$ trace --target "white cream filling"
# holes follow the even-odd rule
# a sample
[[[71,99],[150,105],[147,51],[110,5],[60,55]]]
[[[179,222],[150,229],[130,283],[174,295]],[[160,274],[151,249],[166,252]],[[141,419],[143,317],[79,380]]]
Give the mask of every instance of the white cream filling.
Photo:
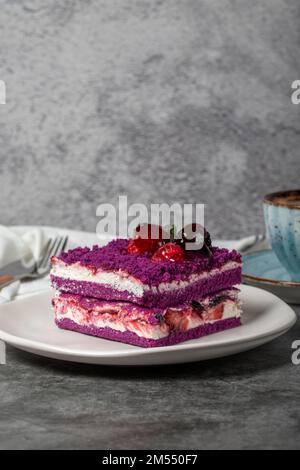
[[[221,320],[223,320],[235,317],[238,318],[240,318],[241,314],[241,306],[239,302],[226,302],[224,306],[224,309],[223,314]],[[212,323],[220,320],[213,320],[215,321],[210,321],[210,323]]]
[[[117,272],[99,271],[94,273],[89,269],[83,266],[78,263],[74,265],[67,265],[61,262],[56,263],[52,268],[51,273],[53,275],[65,279],[69,279],[81,282],[93,282],[99,284],[104,285],[119,291],[127,291],[133,294],[137,297],[142,297],[145,292],[150,290],[154,293],[161,293],[178,289],[184,288],[206,277],[212,277],[222,272],[234,269],[241,265],[237,262],[231,261],[223,265],[221,269],[216,268],[208,272],[204,272],[199,274],[193,274],[186,280],[174,281],[167,283],[162,283],[157,286],[150,286],[142,283],[138,280],[132,277],[128,277],[128,274],[121,271]]]
[[[56,311],[56,316],[57,320],[69,319],[81,326],[89,326],[99,328],[110,328],[117,331],[123,332],[127,331],[131,331],[141,337],[152,339],[159,339],[168,336],[168,332],[164,331],[158,327],[152,327],[151,332],[147,331],[147,328],[140,324],[139,329],[135,328],[132,323],[127,323],[125,328],[125,324],[119,321],[111,321],[108,319],[102,317],[94,318],[92,323],[87,323],[82,317],[79,311],[71,307],[67,307],[64,314],[62,314],[58,311]]]

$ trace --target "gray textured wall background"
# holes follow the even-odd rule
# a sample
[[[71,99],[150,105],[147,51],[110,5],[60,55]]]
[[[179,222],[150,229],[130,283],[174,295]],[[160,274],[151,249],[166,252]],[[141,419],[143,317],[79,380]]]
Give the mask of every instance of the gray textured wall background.
[[[300,78],[300,0],[64,0],[38,0],[34,1],[0,0],[0,77],[7,83],[7,104],[0,106],[0,206],[1,222],[6,224],[47,224],[94,230],[96,224],[95,209],[100,202],[114,202],[119,194],[128,194],[131,202],[206,202],[207,225],[217,235],[233,236],[258,230],[261,223],[260,201],[263,194],[272,190],[299,186],[300,106],[292,105],[290,99],[292,81]]]

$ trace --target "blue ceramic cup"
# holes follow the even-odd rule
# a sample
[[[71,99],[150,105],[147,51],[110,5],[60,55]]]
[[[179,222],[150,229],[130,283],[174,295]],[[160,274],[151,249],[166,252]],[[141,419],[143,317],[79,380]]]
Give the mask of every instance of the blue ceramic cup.
[[[300,190],[293,190],[269,194],[265,197],[263,202],[264,210],[264,215],[267,237],[276,255],[280,262],[289,273],[292,281],[300,281]]]

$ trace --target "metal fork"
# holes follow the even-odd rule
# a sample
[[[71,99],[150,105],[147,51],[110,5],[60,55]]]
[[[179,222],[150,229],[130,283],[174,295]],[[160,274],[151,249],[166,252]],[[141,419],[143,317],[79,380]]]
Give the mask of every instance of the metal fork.
[[[44,276],[50,272],[51,264],[51,257],[59,255],[65,248],[68,240],[67,236],[61,237],[63,236],[59,236],[52,239],[50,239],[46,246],[46,250],[43,256],[38,261],[35,265],[34,271],[28,276],[23,276],[26,277],[35,278],[39,278]]]
[[[18,273],[20,274],[12,275],[8,274],[0,277],[0,288],[4,287],[17,280],[32,279],[36,279],[40,278],[44,276],[50,272],[51,262],[51,257],[60,254],[65,248],[68,240],[68,236],[57,236],[48,241],[44,250],[43,254],[40,258],[32,267],[32,269],[25,268],[23,267],[23,272]]]

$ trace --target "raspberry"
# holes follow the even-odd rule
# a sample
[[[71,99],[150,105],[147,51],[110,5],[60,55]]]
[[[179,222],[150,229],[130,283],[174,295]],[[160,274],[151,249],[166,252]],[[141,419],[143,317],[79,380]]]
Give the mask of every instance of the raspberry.
[[[158,240],[145,239],[139,238],[134,239],[130,240],[127,249],[128,253],[135,254],[139,255],[147,252],[152,253],[157,249],[158,245]]]
[[[144,253],[148,253],[153,254],[157,250],[162,239],[166,237],[165,233],[161,226],[157,225],[145,224],[143,225],[137,225],[135,232],[135,238],[130,241],[127,248],[128,252],[139,255]]]
[[[149,239],[158,240],[167,239],[167,235],[166,233],[160,225],[148,224],[141,224],[143,225],[138,225],[135,230],[135,238]]]

